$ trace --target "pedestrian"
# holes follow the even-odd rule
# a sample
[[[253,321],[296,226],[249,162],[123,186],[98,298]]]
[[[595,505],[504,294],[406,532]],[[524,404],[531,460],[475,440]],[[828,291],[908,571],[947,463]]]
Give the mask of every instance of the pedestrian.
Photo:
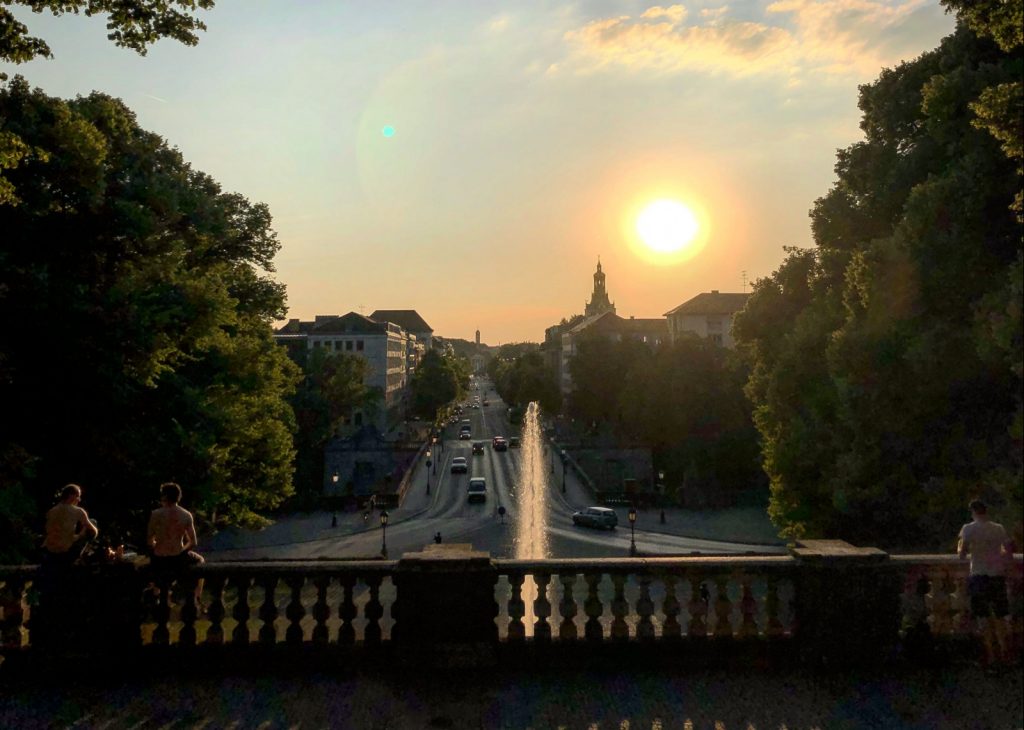
[[[151,551],[151,565],[154,571],[163,574],[165,580],[175,577],[187,568],[203,564],[206,560],[191,548],[198,546],[193,515],[179,505],[182,495],[181,486],[172,482],[166,482],[160,486],[161,507],[151,513],[147,531],[147,545]],[[201,579],[196,583],[195,596],[198,605],[203,583]]]
[[[969,505],[973,520],[962,527],[959,536],[958,552],[960,559],[966,559],[970,554],[970,567],[968,585],[971,612],[982,638],[985,653],[984,664],[990,666],[1009,662],[1006,624],[1008,612],[1008,603],[1005,577],[1007,564],[1012,556],[1012,544],[1003,525],[990,521],[986,503],[976,498]]]
[[[442,535],[440,531],[438,531],[434,536],[434,541],[437,545],[442,543]]]

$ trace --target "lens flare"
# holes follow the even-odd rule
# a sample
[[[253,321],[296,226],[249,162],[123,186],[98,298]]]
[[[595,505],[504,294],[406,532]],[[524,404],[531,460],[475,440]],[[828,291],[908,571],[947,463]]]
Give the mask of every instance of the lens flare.
[[[382,128],[382,135],[387,138],[390,138],[394,136],[396,131],[394,127],[390,125],[387,125]]]

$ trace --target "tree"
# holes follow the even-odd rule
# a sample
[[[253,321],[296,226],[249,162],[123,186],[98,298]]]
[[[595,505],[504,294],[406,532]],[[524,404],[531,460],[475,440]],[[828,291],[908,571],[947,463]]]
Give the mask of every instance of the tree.
[[[37,13],[48,10],[55,15],[84,12],[87,16],[108,13],[108,38],[119,46],[129,48],[145,56],[147,46],[162,38],[171,38],[188,45],[197,45],[197,32],[206,29],[205,25],[190,13],[198,9],[211,9],[215,0],[3,0],[2,6],[21,5]],[[16,19],[8,8],[0,6],[0,61],[18,64],[40,57],[53,57],[50,48],[43,39],[28,35],[28,28]],[[14,186],[3,170],[13,169],[36,156],[45,155],[45,149],[34,147],[4,127],[0,118],[0,205],[18,203],[18,196]],[[6,80],[6,74],[0,73],[0,81]]]
[[[440,353],[432,349],[425,354],[414,374],[411,383],[413,411],[422,417],[430,419],[436,418],[439,410],[463,394],[468,386],[468,369],[464,361],[456,357],[453,352]]]
[[[295,493],[304,507],[314,504],[321,494],[324,481],[324,447],[333,436],[337,435],[342,424],[351,421],[354,410],[372,412],[381,406],[382,396],[379,388],[368,388],[365,384],[369,366],[364,358],[342,352],[332,352],[323,347],[299,351],[298,363],[303,371],[303,378],[296,392],[290,400],[296,417],[297,427],[295,435],[296,463],[294,482]]]
[[[561,394],[554,376],[545,363],[541,354],[534,348],[521,349],[522,354],[512,359],[497,357],[489,363],[488,372],[501,398],[512,407],[517,408],[523,407],[535,400],[545,412],[554,414],[559,412],[561,404]]]
[[[770,515],[788,535],[839,537],[856,541],[919,546],[949,543],[969,497],[980,492],[1009,506],[1020,521],[1021,465],[1020,457],[1021,369],[1020,362],[1021,220],[1020,102],[1021,36],[1012,23],[994,23],[1005,11],[1019,20],[1021,1],[946,4],[962,11],[959,26],[937,49],[883,73],[875,83],[861,87],[860,104],[865,139],[838,153],[836,185],[811,210],[814,251],[791,251],[778,271],[755,285],[754,294],[736,323],[737,336],[753,368],[748,387],[764,446],[764,465],[771,481]]]
[[[0,503],[22,505],[7,515],[8,521],[26,526],[25,509],[39,513],[56,489],[70,481],[82,483],[92,512],[109,527],[140,529],[161,481],[180,480],[199,516],[231,523],[259,521],[258,513],[274,507],[291,491],[293,414],[285,399],[293,389],[299,372],[272,338],[271,321],[284,317],[284,287],[269,276],[279,245],[266,206],[223,191],[209,176],[194,170],[156,135],[141,129],[124,103],[99,93],[69,101],[47,96],[17,76],[0,93],[0,118],[7,129],[41,153],[9,172],[22,200],[19,205],[0,207],[4,246],[0,253],[0,322],[7,332],[0,349],[0,400],[6,407],[0,429],[0,456],[7,494]]]

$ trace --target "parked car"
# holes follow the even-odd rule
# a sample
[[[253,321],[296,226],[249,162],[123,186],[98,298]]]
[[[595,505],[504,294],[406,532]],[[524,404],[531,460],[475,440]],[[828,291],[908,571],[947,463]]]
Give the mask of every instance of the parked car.
[[[492,440],[492,449],[497,452],[498,451],[507,451],[508,447],[508,443],[506,439],[502,436],[495,436]]]
[[[513,436],[508,438],[508,444],[510,448],[521,448],[521,442],[519,437]]]
[[[613,509],[602,507],[589,507],[584,510],[573,512],[572,519],[575,525],[609,529],[614,529],[617,524],[617,516]]]
[[[461,473],[468,473],[468,465],[466,457],[455,457],[452,461],[450,469],[452,474]]]
[[[467,491],[467,502],[482,501],[486,501],[486,479],[483,477],[474,477],[469,480]]]
[[[472,447],[472,451],[473,455],[484,454],[484,442],[478,441],[473,443]]]

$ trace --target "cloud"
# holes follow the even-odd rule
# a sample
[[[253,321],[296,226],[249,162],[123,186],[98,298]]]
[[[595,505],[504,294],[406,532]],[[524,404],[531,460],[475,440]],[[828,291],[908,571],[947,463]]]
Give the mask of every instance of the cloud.
[[[728,5],[700,10],[699,17],[688,23],[689,14],[683,5],[653,6],[636,17],[624,16],[595,19],[563,35],[570,55],[558,64],[557,69],[589,72],[614,68],[657,73],[674,73],[693,70],[737,76],[776,75],[797,81],[811,74],[827,77],[866,78],[876,75],[879,69],[916,55],[937,41],[933,36],[937,24],[931,15],[942,16],[942,8],[925,0],[777,0],[766,7],[761,17],[739,20],[730,17]]]

